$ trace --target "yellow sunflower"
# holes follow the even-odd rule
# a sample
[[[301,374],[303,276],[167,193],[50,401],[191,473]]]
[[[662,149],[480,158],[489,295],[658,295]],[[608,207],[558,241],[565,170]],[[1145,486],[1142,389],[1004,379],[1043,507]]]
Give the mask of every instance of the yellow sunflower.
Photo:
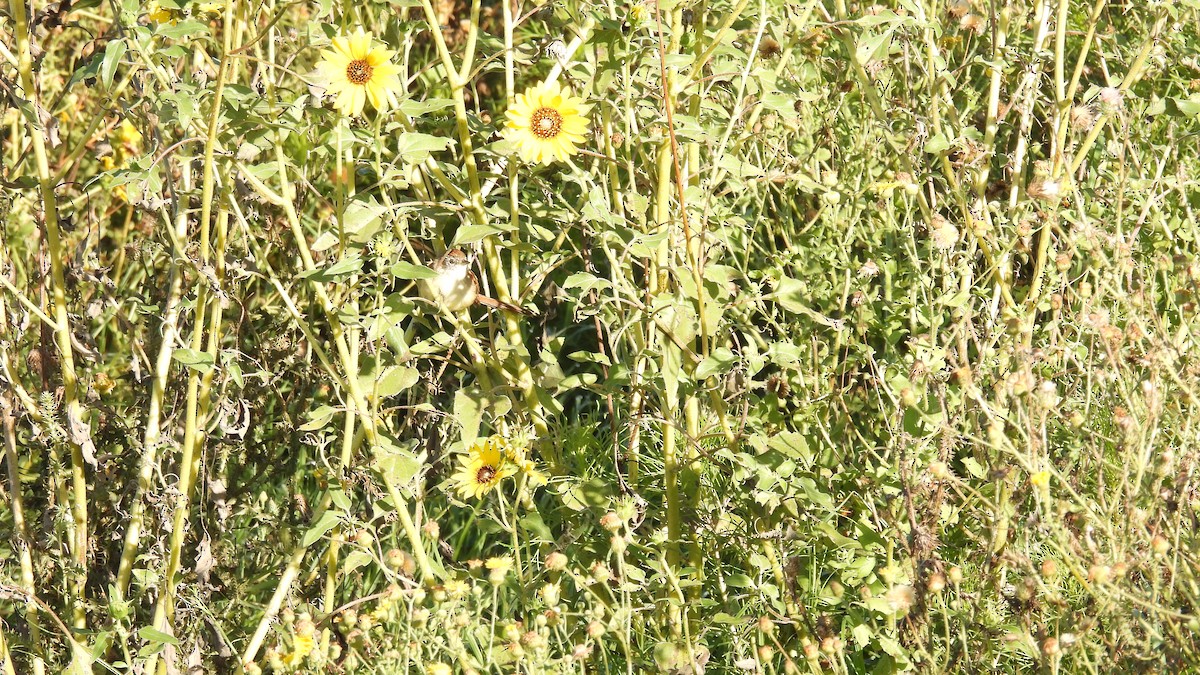
[[[515,144],[518,153],[525,162],[547,165],[556,160],[564,160],[579,151],[576,146],[583,143],[588,132],[587,107],[581,98],[575,97],[555,83],[544,82],[517,95],[514,103],[507,113],[505,136]]]
[[[321,60],[317,67],[318,75],[323,82],[328,94],[334,98],[334,108],[349,116],[360,116],[367,101],[377,110],[383,112],[398,105],[397,94],[402,88],[399,76],[399,67],[390,62],[394,52],[376,44],[372,36],[360,27],[354,34],[334,38],[330,49],[321,51]]]
[[[466,457],[462,459],[458,470],[453,477],[456,488],[463,499],[472,498],[478,499],[497,487],[503,479],[511,475],[516,471],[516,467],[508,461],[506,454],[507,442],[498,436],[478,440],[471,446]]]

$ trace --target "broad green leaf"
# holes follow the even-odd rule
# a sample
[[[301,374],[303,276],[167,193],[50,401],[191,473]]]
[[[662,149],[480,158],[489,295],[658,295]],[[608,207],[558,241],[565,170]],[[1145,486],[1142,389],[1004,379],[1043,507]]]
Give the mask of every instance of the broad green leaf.
[[[102,64],[100,70],[100,78],[104,88],[107,89],[111,88],[115,72],[127,50],[127,45],[124,39],[117,39],[109,42],[106,46]]]
[[[951,145],[949,140],[942,133],[937,133],[930,137],[925,144],[924,151],[928,154],[937,155],[947,150]]]
[[[376,382],[375,387],[375,394],[381,398],[391,397],[404,391],[411,387],[421,378],[417,369],[406,366],[391,366],[386,368]]]
[[[477,439],[482,419],[482,412],[485,405],[481,393],[476,390],[460,390],[455,392],[453,408],[454,412],[454,417],[461,429],[461,438],[464,443],[469,443]]]
[[[415,132],[401,134],[398,144],[397,151],[398,156],[405,162],[414,163],[422,162],[434,153],[445,150],[454,143],[453,139]]]
[[[215,360],[212,354],[187,348],[179,348],[174,351],[172,355],[175,360],[191,369],[201,373],[207,373],[214,367]]]
[[[893,32],[890,28],[878,33],[868,31],[859,39],[856,45],[856,59],[861,64],[865,64],[872,60],[883,58],[889,52]]]
[[[411,117],[420,117],[429,113],[434,112],[452,107],[454,103],[453,99],[429,99],[422,101],[418,101],[411,99],[406,99],[400,103],[399,108],[401,112]]]
[[[316,524],[306,531],[302,539],[301,545],[306,548],[311,546],[339,523],[342,513],[333,509],[329,509],[324,512],[318,520]]]
[[[345,511],[350,511],[352,505],[348,496],[341,488],[336,488],[331,490],[330,491],[330,498],[334,505]]]
[[[471,244],[480,241],[489,236],[499,233],[508,231],[506,227],[500,225],[499,220],[494,224],[474,224],[461,226],[455,233],[454,244],[459,245]]]
[[[372,465],[374,469],[386,478],[393,485],[399,488],[407,485],[419,473],[424,461],[424,454],[418,456],[409,449],[403,447],[387,434],[380,431]]]
[[[188,37],[202,36],[208,33],[208,25],[202,22],[193,20],[183,20],[174,24],[168,23],[158,24],[155,28],[155,33],[165,39],[171,40]]]
[[[329,424],[337,410],[334,408],[326,405],[322,405],[308,414],[310,421],[297,428],[301,431],[315,431],[323,428]]]
[[[347,555],[345,560],[342,564],[342,573],[347,574],[365,565],[369,564],[372,560],[372,556],[367,552],[363,550],[353,550]]]
[[[137,633],[139,637],[151,643],[168,644],[179,647],[180,643],[177,638],[164,632],[149,626],[146,626],[139,629]]]
[[[320,234],[310,247],[311,250],[315,252],[322,252],[340,243],[337,235],[331,232],[325,232]]]
[[[387,207],[380,205],[373,197],[354,199],[346,207],[343,222],[346,232],[352,236],[354,241],[361,244],[369,240],[381,228],[382,218],[388,211]]]
[[[1168,115],[1182,117],[1186,117],[1196,119],[1200,119],[1200,100],[1173,98],[1167,98],[1166,103],[1165,110]]]
[[[733,352],[727,348],[723,347],[718,347],[696,367],[694,375],[697,380],[703,380],[713,375],[729,371],[737,359]]]
[[[436,274],[432,269],[423,265],[418,265],[403,261],[396,263],[389,268],[390,273],[396,278],[410,280],[435,278]]]

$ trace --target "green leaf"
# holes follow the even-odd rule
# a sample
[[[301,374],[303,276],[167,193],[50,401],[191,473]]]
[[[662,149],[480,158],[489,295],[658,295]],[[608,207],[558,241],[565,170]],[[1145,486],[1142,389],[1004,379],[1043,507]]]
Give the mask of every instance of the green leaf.
[[[1166,98],[1165,112],[1170,116],[1183,117],[1187,117],[1195,119],[1200,119],[1200,100],[1183,99],[1175,98]]]
[[[455,233],[454,242],[455,245],[461,245],[474,243],[494,234],[507,231],[506,228],[498,224],[474,224],[461,226]]]
[[[798,433],[785,431],[773,436],[768,442],[769,447],[776,450],[789,457],[796,459],[804,459],[812,462],[813,456],[805,437]]]
[[[864,623],[854,627],[851,632],[854,640],[860,649],[865,647],[871,643],[874,633],[871,627]]]
[[[745,574],[741,573],[734,573],[726,576],[726,584],[731,587],[736,588],[754,588],[754,582],[752,578]]]
[[[214,357],[207,352],[203,352],[187,348],[179,348],[174,351],[172,357],[177,361],[187,367],[203,374],[208,372],[213,368],[215,361]]]
[[[389,272],[396,278],[409,280],[424,279],[428,279],[436,277],[436,272],[426,266],[409,263],[404,261],[401,261],[396,263],[389,268]]]
[[[342,574],[348,574],[354,570],[371,562],[372,557],[368,552],[361,550],[354,550],[348,554],[342,565]]]
[[[346,257],[330,266],[306,271],[297,275],[301,280],[310,278],[322,283],[329,283],[343,280],[360,271],[363,263],[362,257],[355,255]]]
[[[459,423],[461,430],[461,438],[464,443],[469,443],[477,439],[482,419],[482,411],[485,405],[480,392],[473,390],[460,390],[455,392],[453,408],[455,420]]]
[[[949,148],[951,144],[944,134],[938,133],[930,137],[927,141],[924,147],[924,151],[928,154],[936,155],[940,154]]]
[[[340,243],[337,235],[331,232],[325,232],[320,234],[310,247],[311,250],[315,252],[322,252]]]
[[[579,272],[569,276],[563,283],[562,288],[566,290],[578,288],[585,293],[593,289],[602,289],[611,287],[611,282],[586,272]]]
[[[119,39],[108,42],[100,69],[100,78],[104,88],[107,89],[111,88],[116,69],[127,50],[127,44],[123,39]]]
[[[588,507],[597,508],[608,506],[613,497],[613,487],[609,482],[599,478],[594,478],[586,482],[578,484],[571,488],[568,494],[563,495],[565,505],[576,510],[581,510]]]
[[[175,646],[180,646],[179,640],[173,636],[149,626],[138,629],[137,635],[141,638],[151,643],[164,644],[169,644]]]
[[[984,467],[973,457],[964,457],[962,461],[964,468],[974,477],[981,480],[987,473]]]
[[[243,373],[239,363],[237,361],[237,352],[229,350],[225,350],[221,352],[221,359],[226,372],[238,387],[244,387]]]
[[[340,523],[342,512],[330,509],[325,511],[318,520],[318,522],[306,531],[302,539],[301,545],[306,548],[311,546],[322,537]]]
[[[308,414],[310,421],[297,428],[301,431],[315,431],[323,428],[328,425],[332,419],[333,415],[337,412],[335,408],[326,405],[322,405]]]
[[[694,376],[698,380],[703,380],[713,375],[721,373],[727,372],[737,360],[737,358],[732,351],[724,347],[718,347],[696,367]]]
[[[665,229],[655,234],[641,235],[631,242],[628,248],[631,253],[636,256],[645,258],[650,257],[655,254],[658,247],[666,240],[669,235],[668,231]]]
[[[876,34],[868,32],[856,44],[856,56],[859,63],[865,64],[872,60],[881,58],[887,54],[890,48],[892,32],[891,28]]]
[[[393,485],[399,487],[405,486],[419,473],[424,461],[424,454],[418,456],[410,450],[400,446],[394,439],[384,433],[379,433],[373,464],[373,468],[386,478]]]
[[[412,132],[401,134],[398,144],[397,154],[404,162],[413,163],[419,163],[430,157],[432,153],[442,151],[450,147],[455,142],[451,138],[435,136],[423,133]]]
[[[345,511],[350,511],[352,504],[348,496],[341,488],[335,488],[329,492],[332,502],[339,508]]]
[[[532,541],[553,542],[555,537],[538,512],[533,511],[520,519],[520,523],[523,529],[530,534]]]
[[[375,384],[375,394],[380,398],[385,398],[397,395],[411,387],[421,378],[417,369],[406,366],[392,366],[385,369]]]
[[[156,34],[166,39],[171,40],[188,37],[204,35],[208,33],[208,25],[202,22],[193,20],[184,20],[174,24],[167,23],[159,24],[155,29]]]
[[[607,366],[612,366],[610,358],[604,354],[583,351],[579,351],[568,354],[568,358],[579,363],[596,363]]]
[[[400,103],[399,108],[401,112],[411,117],[420,117],[432,112],[446,109],[452,106],[454,102],[453,99],[429,99],[422,101],[408,99]],[[417,2],[414,6],[420,6]]]

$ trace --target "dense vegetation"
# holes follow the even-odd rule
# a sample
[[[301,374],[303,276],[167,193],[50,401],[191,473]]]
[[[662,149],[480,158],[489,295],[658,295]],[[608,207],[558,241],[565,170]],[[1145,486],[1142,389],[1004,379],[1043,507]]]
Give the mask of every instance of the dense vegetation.
[[[1200,433],[1197,286],[1200,276],[1200,4],[1193,0],[897,0],[874,5],[837,0],[532,0],[260,1],[12,0],[0,14],[0,214],[0,423],[5,463],[0,499],[0,673],[536,673],[1193,672],[1200,667]],[[450,249],[463,250],[482,292],[504,306],[461,308],[438,287]]]

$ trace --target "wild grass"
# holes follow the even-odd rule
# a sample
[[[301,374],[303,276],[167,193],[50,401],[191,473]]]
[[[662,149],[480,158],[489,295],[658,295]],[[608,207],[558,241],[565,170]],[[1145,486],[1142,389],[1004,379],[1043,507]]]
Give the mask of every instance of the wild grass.
[[[0,214],[0,417],[5,469],[0,495],[0,673],[539,673],[1194,672],[1200,665],[1197,301],[1200,182],[1200,7],[1194,1],[900,0],[870,5],[842,0],[416,1],[12,2],[0,14]],[[333,110],[313,70],[331,39],[361,27],[394,52],[403,85],[398,108],[348,118]],[[567,162],[524,164],[502,128],[516,94],[555,80],[589,103],[590,138]],[[531,311],[444,311],[417,292],[435,258],[454,247],[474,255],[481,292]],[[480,498],[461,492],[460,471],[489,441],[510,451]]]

